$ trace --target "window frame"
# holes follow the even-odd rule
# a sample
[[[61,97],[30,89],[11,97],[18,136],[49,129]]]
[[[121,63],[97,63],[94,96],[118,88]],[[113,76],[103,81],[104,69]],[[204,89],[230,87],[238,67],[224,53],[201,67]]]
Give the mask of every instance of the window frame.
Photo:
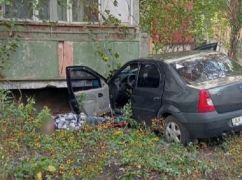
[[[50,3],[49,14],[50,14],[50,18],[47,20],[43,20],[38,18],[39,10],[34,7],[34,4],[33,7],[33,14],[32,19],[13,18],[5,18],[4,16],[5,10],[5,6],[4,4],[0,5],[1,7],[2,5],[2,10],[0,10],[0,20],[8,20],[15,19],[16,21],[23,22],[30,22],[34,23],[34,22],[38,23],[49,22],[56,22],[66,24],[72,24],[76,25],[80,24],[90,24],[90,22],[95,25],[102,23],[103,21],[102,15],[99,12],[98,15],[98,21],[94,22],[88,21],[73,21],[72,12],[72,7],[71,0],[66,0],[67,2],[67,6],[69,6],[69,8],[67,8],[67,21],[58,20],[58,18],[58,17],[52,17],[52,14],[56,13],[57,15],[57,12],[51,12],[54,9],[58,10],[56,9],[58,8],[54,8],[51,6],[52,3]],[[134,18],[135,15],[134,10],[134,0],[130,0],[130,11],[128,15],[129,22],[120,22],[123,24],[130,26],[132,26],[136,24]],[[105,0],[98,0],[98,10],[103,13],[105,9],[104,6],[104,4]],[[58,1],[56,0],[49,0],[52,1]],[[39,0],[36,0],[37,4]],[[56,18],[57,18],[57,19],[53,19]]]
[[[135,0],[129,0],[130,2],[129,13],[127,14],[128,16],[128,22],[121,22],[122,24],[129,25],[131,26],[136,24],[135,21],[136,21],[135,19],[134,8],[134,4]],[[100,0],[101,5],[100,10],[100,12],[104,13],[106,9],[105,6],[105,1],[108,1],[106,0]],[[102,17],[99,17],[101,23],[102,20]],[[123,0],[121,1],[126,1],[127,5],[128,4],[127,0]],[[100,13],[99,16],[101,16]]]
[[[2,9],[2,13],[0,15],[0,20],[7,20],[16,19],[16,20],[21,22],[25,21],[30,22],[38,22],[38,18],[36,17],[38,10],[37,11],[32,3],[33,12],[32,19],[26,18],[27,19],[19,18],[15,18],[17,17],[12,18],[8,18],[4,17],[6,5],[5,4],[1,4],[3,5],[0,5]],[[37,4],[39,0],[36,0]]]
[[[31,19],[16,18],[8,18],[4,17],[5,11],[5,4],[0,5],[2,10],[0,12],[0,20],[8,20],[15,19],[16,21],[23,22],[35,22],[39,23],[46,22],[55,22],[62,23],[79,24],[90,24],[90,21],[83,21],[77,22],[79,21],[73,21],[72,14],[72,5],[71,0],[66,0],[67,2],[67,7],[66,11],[67,15],[67,21],[59,20],[58,21],[58,14],[57,17],[52,17],[51,14],[56,13],[57,15],[57,8],[51,7],[52,3],[50,2],[49,1],[50,5],[49,11],[50,17],[48,20],[41,19],[40,20],[38,16],[39,14],[39,10],[37,10],[33,3],[33,15]],[[99,24],[101,21],[101,16],[99,13],[98,17],[98,21],[96,22],[91,22],[94,24]],[[101,4],[102,0],[98,0],[98,6],[99,12],[101,9]],[[57,4],[57,0],[49,0],[52,1],[56,1],[56,5]],[[51,12],[54,8],[56,12]],[[36,2],[37,4],[39,0],[36,0]],[[53,18],[57,18],[57,19],[51,19]]]
[[[76,91],[72,88],[79,88],[77,87],[73,87],[72,82],[75,81],[81,81],[90,80],[88,79],[74,78],[73,80],[72,75],[72,71],[78,71],[83,72],[89,74],[95,78],[91,80],[98,80],[99,86],[100,87],[94,87],[86,89],[85,89],[86,91],[89,90],[103,88],[104,86],[103,81],[106,85],[107,84],[107,80],[101,75],[96,72],[90,68],[85,66],[68,66],[66,69],[66,76],[67,86],[70,91],[74,94]],[[81,86],[80,88],[82,88]]]

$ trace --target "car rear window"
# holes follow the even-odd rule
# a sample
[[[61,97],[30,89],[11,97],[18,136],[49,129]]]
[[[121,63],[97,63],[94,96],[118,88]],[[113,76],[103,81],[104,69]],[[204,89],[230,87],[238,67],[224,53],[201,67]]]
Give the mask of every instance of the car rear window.
[[[222,54],[207,54],[207,55],[192,57],[184,60],[178,60],[172,63],[171,63],[174,68],[183,79],[190,83],[197,83],[223,78],[228,76],[241,75],[242,75],[242,66],[241,66],[233,60],[230,60],[226,55]]]

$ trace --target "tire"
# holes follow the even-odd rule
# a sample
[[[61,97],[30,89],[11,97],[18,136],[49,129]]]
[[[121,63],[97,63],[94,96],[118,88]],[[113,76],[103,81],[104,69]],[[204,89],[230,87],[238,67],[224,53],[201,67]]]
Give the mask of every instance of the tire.
[[[166,140],[169,142],[182,143],[180,144],[186,145],[191,142],[191,140],[189,134],[187,130],[176,118],[172,116],[168,116],[165,120],[165,124],[164,133]]]

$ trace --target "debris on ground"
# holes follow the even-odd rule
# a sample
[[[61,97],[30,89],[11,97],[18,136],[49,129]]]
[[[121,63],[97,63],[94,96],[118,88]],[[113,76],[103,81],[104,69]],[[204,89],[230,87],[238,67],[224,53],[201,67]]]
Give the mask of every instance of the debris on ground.
[[[55,123],[55,128],[58,129],[74,130],[78,130],[79,129],[86,123],[90,124],[91,125],[97,125],[105,122],[106,120],[106,119],[102,117],[90,116],[85,115],[87,114],[81,113],[80,115],[72,113],[69,113],[65,114],[61,114],[57,115],[54,119]]]
[[[69,114],[61,114],[56,116],[54,120],[55,122],[55,128],[58,129],[59,129],[76,130],[80,128],[84,122],[85,121],[80,121],[79,116],[75,114],[71,113],[67,113]]]
[[[127,122],[123,121],[121,116],[117,116],[117,117],[110,115],[103,115],[93,116],[89,116],[83,113],[80,114],[80,115],[72,113],[68,113],[64,114],[60,114],[53,118],[52,126],[50,127],[53,127],[53,122],[54,124],[54,129],[76,130],[79,130],[85,124],[91,125],[94,126],[106,123],[108,123],[108,127],[111,128],[122,128],[127,126],[128,124]]]

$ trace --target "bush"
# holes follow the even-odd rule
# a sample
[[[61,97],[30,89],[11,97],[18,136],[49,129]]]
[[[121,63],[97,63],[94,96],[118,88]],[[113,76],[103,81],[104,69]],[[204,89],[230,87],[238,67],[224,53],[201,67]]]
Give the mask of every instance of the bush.
[[[15,177],[20,177],[22,173],[22,177],[30,174],[28,173],[34,169],[29,167],[31,164],[26,165],[26,159],[22,157],[28,157],[32,150],[30,150],[33,144],[37,137],[41,136],[41,129],[44,124],[49,121],[51,117],[50,112],[48,108],[44,108],[40,113],[37,113],[35,107],[34,109],[35,101],[29,97],[26,104],[20,103],[16,103],[11,95],[10,91],[1,90],[0,93],[0,130],[0,168],[0,172],[1,176],[7,176],[11,172],[17,176]],[[24,159],[18,160],[19,156]]]
[[[213,179],[221,176],[239,180],[241,173],[241,138],[229,139],[225,142],[228,149],[227,153],[217,149],[206,154],[195,146],[190,146],[186,147],[176,144],[167,144],[160,138],[150,131],[142,128],[124,128],[117,129],[97,127],[90,127],[86,126],[82,131],[72,131],[58,130],[49,135],[43,133],[41,130],[44,124],[50,120],[51,116],[49,109],[45,107],[39,114],[34,107],[35,101],[30,98],[26,104],[14,102],[10,92],[1,91],[0,96],[0,106],[4,112],[1,111],[0,122],[0,179],[82,179],[94,179],[98,177],[101,179],[127,178],[148,179],[152,178],[157,179],[161,178],[166,179]],[[124,107],[124,119],[129,122],[132,127],[138,127],[132,116],[131,104]]]
[[[131,102],[128,102],[122,109],[123,117],[122,119],[128,123],[130,127],[135,128],[139,127],[138,126],[138,123],[137,122],[133,117],[133,112]]]

